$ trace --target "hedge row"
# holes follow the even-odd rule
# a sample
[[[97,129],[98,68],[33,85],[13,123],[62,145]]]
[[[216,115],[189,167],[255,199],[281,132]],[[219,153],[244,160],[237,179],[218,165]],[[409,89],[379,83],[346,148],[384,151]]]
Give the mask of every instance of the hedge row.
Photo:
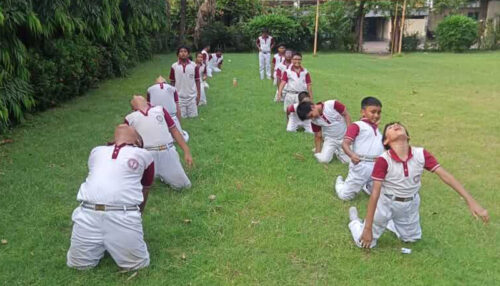
[[[46,109],[78,95],[97,85],[100,80],[113,77],[126,75],[128,69],[138,62],[151,58],[153,52],[166,49],[168,30],[167,5],[165,0],[88,0],[84,1],[64,0],[1,0],[0,5],[0,132],[4,131],[13,124],[21,120],[25,112]]]

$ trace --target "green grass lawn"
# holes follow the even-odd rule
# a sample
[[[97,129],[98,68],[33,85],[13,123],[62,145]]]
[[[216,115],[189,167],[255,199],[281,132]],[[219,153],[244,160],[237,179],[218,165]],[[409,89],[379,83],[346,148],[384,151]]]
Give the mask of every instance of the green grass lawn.
[[[500,278],[500,189],[500,119],[500,52],[468,54],[412,54],[394,58],[352,54],[321,54],[316,58],[305,54],[304,63],[311,73],[315,100],[338,99],[346,104],[354,119],[358,117],[360,100],[367,95],[377,96],[383,103],[382,124],[398,119],[408,126],[413,145],[424,146],[435,154],[442,165],[454,174],[490,213],[491,221],[487,226],[473,219],[462,199],[430,172],[423,175],[421,218],[424,239],[414,244],[404,244],[389,233],[383,235],[376,249],[365,251],[354,246],[347,227],[349,206],[356,205],[364,217],[368,197],[362,193],[353,202],[344,202],[333,196],[333,182],[337,175],[346,175],[348,167],[335,161],[326,166],[316,163],[312,155],[313,135],[286,133],[282,106],[271,102],[275,91],[270,82],[258,80],[257,54],[225,54],[224,71],[211,79],[207,106],[201,107],[199,119],[183,120],[183,126],[191,135],[190,145],[196,166],[188,172],[194,188],[178,193],[157,181],[152,189],[144,217],[145,236],[151,256],[151,265],[129,281],[130,273],[122,274],[108,255],[95,270],[80,272],[66,267],[66,253],[70,242],[72,210],[77,206],[76,194],[87,173],[87,159],[91,149],[111,139],[114,128],[130,110],[129,103],[132,93],[143,93],[159,73],[167,77],[174,55],[158,56],[134,69],[129,77],[110,80],[86,95],[46,112],[33,116],[9,135],[15,142],[0,146],[0,238],[9,242],[0,246],[0,285],[87,285],[118,284],[159,285],[304,285],[498,285]],[[400,254],[400,247],[412,248],[412,255]],[[234,76],[238,79],[238,87],[231,86]],[[212,194],[218,196],[212,203],[207,197]],[[183,219],[192,219],[189,225]]]

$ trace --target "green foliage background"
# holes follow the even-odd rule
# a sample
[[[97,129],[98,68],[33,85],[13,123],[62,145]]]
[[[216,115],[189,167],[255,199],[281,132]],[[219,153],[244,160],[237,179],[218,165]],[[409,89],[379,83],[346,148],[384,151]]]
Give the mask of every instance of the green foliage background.
[[[126,74],[128,69],[140,61],[151,58],[153,52],[166,50],[169,22],[167,11],[167,2],[163,0],[2,0],[0,4],[0,132],[21,119],[25,111],[46,109],[72,97],[82,94],[103,79]]]
[[[441,50],[448,51],[461,52],[469,49],[478,37],[478,25],[476,21],[468,17],[460,15],[453,15],[445,18],[438,26],[436,30],[436,34],[439,47]]]

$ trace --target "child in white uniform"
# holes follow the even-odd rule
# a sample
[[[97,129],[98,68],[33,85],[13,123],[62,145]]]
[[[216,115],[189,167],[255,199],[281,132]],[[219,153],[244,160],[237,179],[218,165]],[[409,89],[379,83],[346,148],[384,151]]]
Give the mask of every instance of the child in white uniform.
[[[199,53],[196,53],[196,58],[195,62],[198,68],[199,68],[200,78],[200,92],[201,96],[200,97],[200,101],[199,105],[207,105],[206,89],[208,86],[207,82],[206,84],[207,74],[207,69],[208,69],[203,60],[203,55],[201,52],[197,52]]]
[[[419,191],[421,184],[421,177],[424,169],[436,173],[440,179],[455,190],[466,202],[473,216],[480,217],[485,223],[490,219],[487,210],[477,203],[459,182],[438,163],[434,156],[423,148],[410,146],[408,133],[404,126],[398,123],[390,123],[385,126],[382,139],[386,151],[376,161],[372,175],[374,182],[371,196],[368,205],[366,218],[364,224],[358,217],[356,207],[351,207],[349,211],[350,220],[349,227],[354,241],[358,247],[371,248],[375,246],[379,237],[383,234],[386,228],[394,232],[398,238],[405,242],[412,242],[421,239],[421,229],[419,215],[420,198]]]
[[[351,124],[347,129],[342,146],[346,155],[350,157],[349,172],[345,182],[343,180],[342,176],[337,177],[334,189],[339,198],[343,200],[351,200],[363,189],[370,195],[372,183],[371,176],[376,158],[382,154],[384,150],[382,142],[382,136],[378,128],[378,123],[380,119],[382,105],[380,101],[373,97],[365,97],[361,103],[361,111],[362,119]]]
[[[287,109],[287,126],[286,130],[289,132],[297,132],[298,128],[303,128],[306,133],[313,133],[311,126],[311,120],[307,119],[303,121],[298,118],[296,111],[297,107],[299,103],[297,103],[290,105]],[[309,101],[311,100],[308,93],[307,92],[303,92],[299,94],[298,98],[300,103],[302,102]]]

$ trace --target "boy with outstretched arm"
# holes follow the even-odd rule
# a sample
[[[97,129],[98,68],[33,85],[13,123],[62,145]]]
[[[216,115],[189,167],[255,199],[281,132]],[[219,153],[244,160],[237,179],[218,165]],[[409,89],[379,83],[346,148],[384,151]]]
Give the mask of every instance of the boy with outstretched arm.
[[[350,160],[348,156],[344,153],[341,146],[346,130],[346,124],[351,125],[351,118],[344,104],[337,100],[329,100],[324,102],[320,102],[316,104],[306,101],[299,104],[296,111],[299,119],[303,121],[307,119],[311,119],[311,124],[312,130],[315,134],[315,158],[321,163],[329,163],[332,159],[334,154],[343,163],[348,163]]]
[[[420,239],[422,235],[419,216],[419,210],[420,202],[419,191],[421,184],[421,177],[424,169],[437,174],[442,181],[454,189],[466,202],[472,215],[477,218],[481,218],[484,222],[488,222],[489,218],[487,210],[477,203],[459,182],[439,164],[433,155],[423,148],[419,147],[414,147],[409,144],[409,135],[405,127],[398,122],[387,124],[384,129],[382,142],[386,150],[376,161],[372,175],[374,182],[371,196],[368,204],[367,213],[364,223],[358,218],[356,207],[349,208],[350,221],[349,226],[353,239],[358,247],[371,248],[375,246],[378,239],[387,228],[395,233],[399,239],[405,242],[413,242]]]
[[[382,105],[378,99],[373,97],[365,97],[361,103],[361,120],[355,122],[348,126],[342,145],[345,154],[350,157],[351,161],[349,165],[349,170],[347,178],[344,183],[342,176],[337,177],[334,188],[338,196],[342,200],[351,200],[363,189],[370,194],[372,184],[371,175],[377,157],[383,153],[384,149],[382,142],[382,136],[378,128],[378,122],[380,121]]]

